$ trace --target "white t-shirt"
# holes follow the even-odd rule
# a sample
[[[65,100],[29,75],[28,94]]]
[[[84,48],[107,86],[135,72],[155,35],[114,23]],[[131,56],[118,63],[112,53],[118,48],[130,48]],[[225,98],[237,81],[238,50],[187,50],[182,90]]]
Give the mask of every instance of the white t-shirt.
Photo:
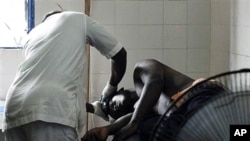
[[[86,82],[87,66],[88,61],[86,56],[85,45],[88,43],[93,46],[109,59],[119,52],[122,47],[120,43],[115,38],[96,22],[82,13],[69,11],[56,14],[51,16],[44,22],[33,29],[28,36],[24,47],[25,59],[18,69],[15,79],[8,92],[6,99],[4,125],[4,130],[38,120],[49,122],[57,123],[80,129],[84,125],[85,113],[85,96],[86,92],[85,87]]]

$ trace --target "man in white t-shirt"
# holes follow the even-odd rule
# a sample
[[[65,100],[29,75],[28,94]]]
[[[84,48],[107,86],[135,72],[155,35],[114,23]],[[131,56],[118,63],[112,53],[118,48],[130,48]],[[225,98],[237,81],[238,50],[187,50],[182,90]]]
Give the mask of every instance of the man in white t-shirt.
[[[125,74],[126,66],[126,51],[120,43],[100,25],[92,19],[84,14],[79,12],[67,11],[54,11],[47,14],[44,21],[32,30],[25,41],[24,49],[25,59],[18,69],[15,79],[9,89],[6,99],[4,118],[4,125],[3,129],[5,134],[6,141],[51,141],[60,140],[75,141],[79,139],[82,128],[84,126],[85,114],[85,101],[86,89],[85,89],[88,66],[88,60],[85,48],[87,43],[96,48],[102,55],[111,60],[111,73],[107,84],[101,93],[104,99],[109,95],[117,91],[117,86]]]

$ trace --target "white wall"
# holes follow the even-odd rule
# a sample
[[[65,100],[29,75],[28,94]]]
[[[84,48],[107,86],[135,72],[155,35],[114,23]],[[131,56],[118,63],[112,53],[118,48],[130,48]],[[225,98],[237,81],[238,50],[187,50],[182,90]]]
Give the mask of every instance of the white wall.
[[[126,87],[133,87],[132,75],[134,64],[140,60],[144,59],[153,58],[159,60],[168,65],[194,78],[202,77],[206,77],[210,75],[210,57],[211,35],[211,0],[128,0],[91,0],[91,16],[102,24],[114,35],[118,38],[128,51],[128,65],[126,74],[120,85]],[[101,92],[106,83],[110,69],[109,62],[99,55],[97,51],[91,49],[91,101],[98,100]],[[107,124],[98,118],[94,118],[93,121],[91,119],[89,126],[94,126]]]
[[[45,14],[50,11],[56,10],[60,10],[60,8],[56,5],[58,4],[62,6],[64,10],[70,10],[82,12],[84,11],[84,0],[73,0],[75,1],[69,0],[34,0],[35,2],[35,23],[36,25],[40,23],[41,23],[42,20],[44,15]]]
[[[224,0],[144,0],[91,0],[91,16],[105,26],[113,35],[117,37],[128,51],[128,65],[126,75],[119,86],[133,87],[132,79],[132,75],[134,64],[138,61],[143,59],[152,58],[157,59],[170,66],[194,78],[209,76],[212,73],[216,73],[226,68],[222,67],[228,59],[227,50],[228,38],[221,40],[216,39],[227,34],[226,29],[224,32],[223,28],[227,28],[225,20],[222,26],[219,18],[213,10],[217,11],[221,8],[213,4]],[[110,66],[108,61],[95,50],[91,50],[91,81],[90,85],[91,95],[90,100],[93,101],[98,99],[109,75]],[[12,80],[15,71],[22,58],[21,51],[0,50],[0,60],[1,90],[6,90]],[[84,4],[84,0],[35,0],[36,9],[35,20],[37,25],[42,20],[42,16],[48,11],[57,9],[56,3],[60,4],[67,10],[83,11]],[[94,126],[102,125],[107,123],[100,119],[94,117],[93,121],[91,115],[89,124],[90,128]],[[228,12],[219,11],[222,17]],[[219,49],[221,54],[217,55],[216,53]],[[221,57],[223,61],[215,61]],[[6,93],[0,91],[2,96]],[[7,79],[1,76],[9,76]],[[7,58],[4,62],[2,58]],[[224,3],[220,3],[221,7]]]
[[[212,75],[226,71],[229,71],[230,65],[230,49],[231,21],[231,0],[211,0],[211,52],[210,59],[211,57],[210,75]]]
[[[102,24],[113,34],[118,38],[128,51],[128,65],[126,74],[120,86],[133,87],[132,78],[132,73],[134,64],[141,59],[150,58],[155,58],[172,67],[194,78],[203,76],[207,76],[231,69],[237,69],[250,66],[250,49],[249,45],[250,31],[250,18],[249,14],[250,0],[144,0],[91,0],[91,16]],[[3,99],[10,84],[14,78],[14,75],[18,66],[23,59],[22,50],[0,50],[0,98]],[[91,50],[91,94],[90,101],[97,100],[101,91],[105,84],[109,74],[110,66],[108,60],[106,60],[95,50]],[[84,0],[36,0],[36,12],[35,16],[36,20],[36,24],[40,23],[43,15],[48,11],[57,9],[56,3],[60,4],[67,10],[83,11],[84,4]],[[92,119],[90,115],[89,128],[107,123],[97,118]]]
[[[14,76],[19,65],[23,59],[22,50],[6,50],[0,49],[0,101],[5,99],[5,96],[7,92],[9,86],[12,82],[14,78]]]
[[[126,0],[93,0],[91,8],[91,16],[102,24],[121,41],[128,51],[128,63],[127,76],[123,81],[125,86],[132,86],[131,74],[132,74],[134,64],[141,59],[150,58],[154,58],[159,60],[174,68],[195,78],[202,76],[208,76],[210,72],[210,40],[211,35],[210,33],[211,29],[210,12],[210,0],[156,0],[152,1],[132,0],[134,1]],[[96,55],[98,53],[92,50],[93,64],[101,64],[93,66],[93,77],[98,78],[100,74],[108,73],[109,69],[98,68],[101,66],[106,66],[105,62],[103,62],[102,56]]]
[[[250,14],[249,16],[250,8],[249,10],[250,5],[250,1],[248,0],[231,0],[231,7],[232,11],[231,16],[231,52],[230,50],[231,61],[230,68],[233,69],[238,69],[248,67],[249,69],[250,65]]]
[[[113,34],[118,38],[128,51],[128,65],[126,74],[120,86],[131,87],[133,86],[132,79],[133,65],[138,61],[143,59],[152,58],[159,60],[168,65],[194,78],[201,77],[201,76],[205,77],[210,74],[210,58],[211,30],[211,0],[205,0],[134,0],[91,0],[91,16],[102,24]],[[104,86],[109,75],[110,66],[108,60],[106,60],[95,50],[91,50],[91,96],[90,101],[97,100],[101,91]],[[0,50],[0,56],[1,94],[4,96],[12,80],[18,65],[23,59],[23,57],[20,50],[11,51],[9,50]],[[44,14],[49,11],[57,9],[56,3],[59,3],[64,9],[68,10],[83,11],[84,4],[84,0],[56,0],[35,0],[35,21],[36,25],[40,23]],[[90,127],[105,124],[102,120],[95,118],[93,123],[90,119]]]
[[[244,68],[249,68],[250,64],[250,41],[249,43],[250,35],[250,14],[249,16],[250,8],[249,10],[250,4],[250,0],[211,0],[211,4],[212,6],[211,10],[212,14],[211,23],[212,30],[211,31],[212,38],[211,43],[211,74],[215,74],[222,71],[233,70]]]

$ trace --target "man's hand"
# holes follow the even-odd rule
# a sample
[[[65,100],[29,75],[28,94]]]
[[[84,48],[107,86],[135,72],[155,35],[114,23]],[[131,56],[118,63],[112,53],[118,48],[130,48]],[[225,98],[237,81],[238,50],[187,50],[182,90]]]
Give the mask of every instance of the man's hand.
[[[100,100],[101,102],[108,97],[113,94],[117,91],[117,86],[112,86],[108,81],[102,92]]]
[[[81,141],[106,141],[106,140],[108,136],[108,129],[104,127],[96,127],[98,128],[94,128],[88,131],[83,137],[82,139],[81,137]]]

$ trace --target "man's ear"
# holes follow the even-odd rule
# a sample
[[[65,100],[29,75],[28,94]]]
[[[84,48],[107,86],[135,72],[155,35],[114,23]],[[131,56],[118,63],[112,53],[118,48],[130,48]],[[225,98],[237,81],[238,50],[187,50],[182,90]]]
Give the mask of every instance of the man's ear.
[[[90,113],[94,113],[94,109],[93,105],[87,102],[86,103],[86,111]]]

